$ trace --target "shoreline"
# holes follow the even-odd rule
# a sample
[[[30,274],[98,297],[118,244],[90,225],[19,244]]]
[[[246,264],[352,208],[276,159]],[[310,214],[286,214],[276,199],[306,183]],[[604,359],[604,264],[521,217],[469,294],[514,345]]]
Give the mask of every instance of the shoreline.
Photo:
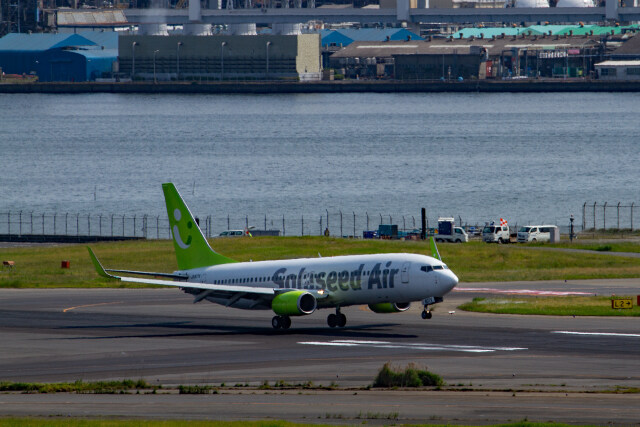
[[[481,80],[458,82],[422,81],[397,81],[382,80],[378,81],[331,81],[309,82],[284,82],[276,81],[242,82],[231,81],[219,82],[154,82],[118,83],[91,82],[71,83],[67,82],[45,83],[0,83],[0,93],[36,93],[59,94],[114,93],[148,94],[264,94],[305,93],[438,93],[446,92],[463,93],[475,92],[480,93],[494,93],[505,92],[510,93],[571,92],[640,92],[640,81],[558,80],[519,80],[503,81]]]

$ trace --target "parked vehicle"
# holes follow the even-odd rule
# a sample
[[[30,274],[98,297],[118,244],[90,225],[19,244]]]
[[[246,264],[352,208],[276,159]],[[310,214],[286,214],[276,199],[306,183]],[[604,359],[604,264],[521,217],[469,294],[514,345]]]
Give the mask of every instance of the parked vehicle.
[[[517,241],[521,243],[534,242],[546,242],[559,240],[559,235],[557,226],[553,225],[529,225],[519,228],[517,235]]]
[[[245,235],[245,231],[243,230],[228,230],[221,232],[219,235],[219,237],[234,237],[243,236]]]
[[[455,222],[454,218],[438,218],[438,225],[437,234],[435,234],[435,238],[436,242],[446,242],[444,241],[459,243],[466,242],[470,241],[468,235],[462,227],[455,226]]]
[[[487,225],[483,228],[482,234],[482,238],[483,242],[492,243],[497,243],[501,244],[510,242],[510,233],[508,224],[506,220],[500,218],[500,225],[496,225],[492,222],[491,224]]]

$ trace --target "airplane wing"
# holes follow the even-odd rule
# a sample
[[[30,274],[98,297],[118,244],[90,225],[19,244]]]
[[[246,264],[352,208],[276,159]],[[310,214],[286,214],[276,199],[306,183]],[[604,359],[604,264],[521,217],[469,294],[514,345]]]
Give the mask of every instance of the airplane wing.
[[[217,293],[226,294],[232,297],[241,294],[247,296],[251,295],[255,297],[267,297],[268,301],[279,294],[297,290],[299,289],[286,289],[229,285],[190,282],[128,277],[115,276],[107,272],[122,272],[134,274],[141,274],[153,276],[170,277],[178,278],[182,280],[186,280],[186,276],[174,275],[165,273],[141,272],[126,270],[105,270],[91,249],[87,247],[93,263],[98,274],[103,277],[119,280],[123,282],[137,283],[176,287],[184,290],[205,291],[211,291]],[[306,290],[311,293],[318,299],[328,298],[329,293],[322,290]],[[199,301],[197,296],[195,302]]]

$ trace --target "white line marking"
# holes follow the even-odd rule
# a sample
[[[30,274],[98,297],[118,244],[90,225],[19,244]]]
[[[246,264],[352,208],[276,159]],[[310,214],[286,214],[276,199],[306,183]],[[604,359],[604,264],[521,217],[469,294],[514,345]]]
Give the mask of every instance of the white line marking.
[[[593,332],[587,332],[565,331],[552,331],[552,333],[561,334],[579,335],[592,336],[606,336],[621,337],[625,337],[640,338],[640,334],[620,333],[615,333]]]
[[[490,347],[476,346],[454,345],[445,345],[425,343],[394,343],[383,341],[369,341],[347,340],[333,340],[325,342],[317,341],[298,342],[298,344],[306,345],[327,346],[361,347],[380,348],[417,350],[430,351],[452,351],[476,353],[483,353],[499,351],[514,351],[527,350],[527,348],[511,347]]]
[[[591,293],[583,292],[559,291],[545,291],[541,290],[519,289],[506,289],[484,288],[467,288],[457,287],[453,289],[453,291],[462,292],[487,292],[503,294],[511,294],[534,295],[566,296],[571,295],[586,295],[591,296],[595,294]]]

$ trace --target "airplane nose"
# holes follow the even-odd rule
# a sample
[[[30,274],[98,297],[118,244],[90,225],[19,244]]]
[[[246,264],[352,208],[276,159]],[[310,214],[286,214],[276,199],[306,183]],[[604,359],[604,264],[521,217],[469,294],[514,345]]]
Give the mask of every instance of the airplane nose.
[[[458,284],[459,280],[457,276],[452,272],[452,271],[448,270],[444,273],[443,281],[442,279],[442,284],[446,287],[447,291],[447,292],[451,290]]]

